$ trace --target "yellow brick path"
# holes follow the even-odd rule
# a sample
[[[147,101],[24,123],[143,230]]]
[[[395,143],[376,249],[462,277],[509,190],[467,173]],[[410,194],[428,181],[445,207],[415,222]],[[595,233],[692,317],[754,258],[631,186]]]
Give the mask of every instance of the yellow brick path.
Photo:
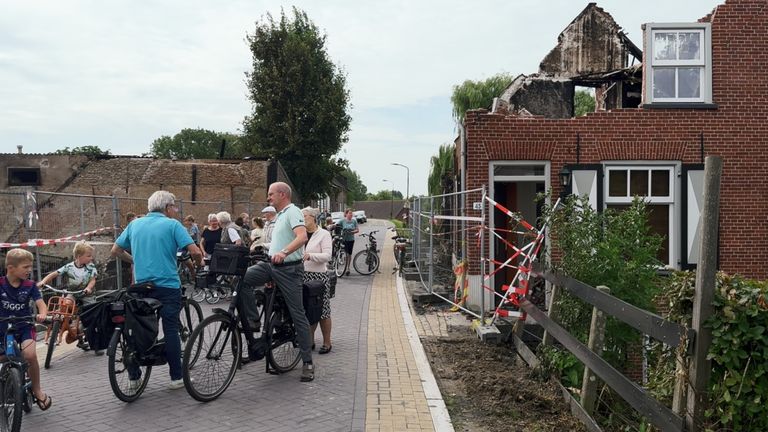
[[[369,308],[366,422],[366,431],[435,431],[428,403],[405,326],[397,291],[397,278],[390,273],[395,261],[392,254],[386,252],[392,249],[391,240],[387,234],[383,248],[380,272],[376,274],[373,283]]]

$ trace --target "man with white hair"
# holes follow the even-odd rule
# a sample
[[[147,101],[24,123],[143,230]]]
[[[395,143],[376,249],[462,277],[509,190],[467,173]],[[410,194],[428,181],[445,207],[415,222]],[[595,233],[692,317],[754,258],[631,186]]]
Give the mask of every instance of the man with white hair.
[[[154,288],[147,292],[147,296],[159,300],[162,304],[160,311],[165,341],[165,352],[171,378],[170,389],[179,389],[183,387],[181,360],[181,345],[179,333],[179,315],[181,307],[181,282],[177,273],[176,253],[179,249],[186,248],[198,266],[202,266],[202,254],[183,225],[176,218],[179,211],[175,203],[175,196],[169,192],[160,190],[152,194],[148,200],[148,214],[131,222],[119,236],[112,248],[111,255],[133,264],[135,283],[151,283]],[[140,371],[129,371],[129,379],[135,382],[140,379]]]
[[[270,245],[276,217],[276,210],[273,206],[269,205],[262,210],[262,215],[264,220],[263,237],[263,245],[266,250],[269,250]]]
[[[312,343],[309,326],[303,304],[303,248],[308,239],[302,212],[291,201],[292,190],[286,183],[277,182],[270,185],[268,192],[268,202],[278,211],[269,249],[270,262],[260,262],[248,268],[243,282],[252,286],[262,285],[273,280],[280,289],[294,324],[303,362],[301,381],[308,382],[314,379],[315,367],[312,361],[311,347]]]

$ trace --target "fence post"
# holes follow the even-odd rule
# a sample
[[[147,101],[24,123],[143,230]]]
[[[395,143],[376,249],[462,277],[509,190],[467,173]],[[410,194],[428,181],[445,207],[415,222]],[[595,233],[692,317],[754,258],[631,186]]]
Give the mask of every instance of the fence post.
[[[434,261],[435,257],[434,250],[434,231],[433,221],[434,213],[434,198],[430,195],[430,209],[428,222],[429,232],[429,293],[432,294],[433,293],[434,271]]]
[[[117,197],[114,195],[112,195],[113,215],[113,237],[115,240],[119,237],[118,229],[120,226],[120,213],[118,201]],[[117,280],[116,287],[117,285],[117,289],[122,289],[122,263],[119,257],[116,257],[115,264],[115,272]]]
[[[548,317],[554,321],[558,320],[559,307],[559,303],[557,303],[558,298],[560,294],[560,287],[557,285],[552,285],[548,308]],[[544,346],[548,346],[552,345],[553,339],[552,335],[549,331],[545,330],[542,339],[542,343]]]
[[[592,316],[588,344],[588,348],[593,352],[601,356],[604,344],[605,334],[606,318],[604,312],[593,306]],[[593,415],[597,396],[598,377],[585,365],[581,394],[581,405],[588,414]],[[610,293],[610,289],[603,285],[595,287],[601,292]]]
[[[412,226],[414,230],[413,231],[415,237],[413,242],[414,248],[414,253],[413,260],[416,264],[419,270],[421,266],[420,262],[421,256],[421,237],[422,239],[421,230],[421,199],[419,196],[415,201],[415,213],[416,217]]]
[[[183,200],[181,199],[177,200],[178,203],[179,213],[180,218],[183,220],[184,216],[183,204]]]
[[[481,325],[485,325],[486,301],[486,293],[483,287],[485,283],[484,278],[486,271],[486,260],[484,259],[485,251],[485,236],[486,198],[486,185],[483,183],[481,198],[481,219],[479,235],[480,235],[480,297],[480,312],[481,320],[480,318]]]
[[[85,220],[84,201],[84,197],[80,195],[79,199],[80,211],[80,232],[83,233],[85,232]]]
[[[692,328],[696,333],[689,370],[690,381],[687,396],[687,407],[686,424],[687,430],[699,430],[708,399],[707,386],[710,376],[711,361],[706,358],[712,339],[712,331],[703,325],[713,313],[713,303],[716,279],[718,248],[719,205],[720,197],[720,181],[722,170],[722,158],[714,156],[707,156],[705,160],[703,198],[699,260],[696,273],[695,293],[693,303]]]

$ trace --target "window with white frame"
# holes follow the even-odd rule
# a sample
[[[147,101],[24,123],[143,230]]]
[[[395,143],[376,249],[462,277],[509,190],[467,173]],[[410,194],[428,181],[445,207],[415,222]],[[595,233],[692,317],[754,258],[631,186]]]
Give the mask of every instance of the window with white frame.
[[[659,260],[664,264],[676,266],[676,255],[670,239],[674,239],[676,234],[674,221],[675,167],[667,165],[655,165],[651,166],[606,166],[605,201],[606,207],[620,211],[629,207],[635,195],[641,197],[648,203],[649,215],[649,223],[653,231],[661,236],[663,240],[658,256]]]
[[[650,67],[646,74],[646,100],[651,103],[712,103],[711,78],[711,25],[707,23],[691,23],[687,24],[646,24],[647,46],[649,50],[647,63]]]

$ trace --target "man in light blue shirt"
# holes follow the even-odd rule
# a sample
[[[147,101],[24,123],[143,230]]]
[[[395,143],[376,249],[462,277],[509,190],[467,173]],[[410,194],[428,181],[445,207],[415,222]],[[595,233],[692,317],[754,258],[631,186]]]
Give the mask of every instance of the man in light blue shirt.
[[[157,191],[148,198],[148,214],[131,222],[117,239],[111,251],[112,256],[133,263],[135,283],[151,283],[154,287],[146,296],[160,300],[162,304],[160,311],[166,347],[166,356],[169,366],[171,381],[169,388],[178,389],[183,387],[181,360],[181,346],[179,334],[179,314],[181,307],[181,285],[176,266],[176,252],[180,249],[186,248],[198,266],[202,266],[202,253],[194,243],[184,226],[175,218],[178,214],[178,209],[175,204],[175,196],[168,191]],[[140,376],[134,376],[135,372],[129,371],[130,380],[138,380]]]

